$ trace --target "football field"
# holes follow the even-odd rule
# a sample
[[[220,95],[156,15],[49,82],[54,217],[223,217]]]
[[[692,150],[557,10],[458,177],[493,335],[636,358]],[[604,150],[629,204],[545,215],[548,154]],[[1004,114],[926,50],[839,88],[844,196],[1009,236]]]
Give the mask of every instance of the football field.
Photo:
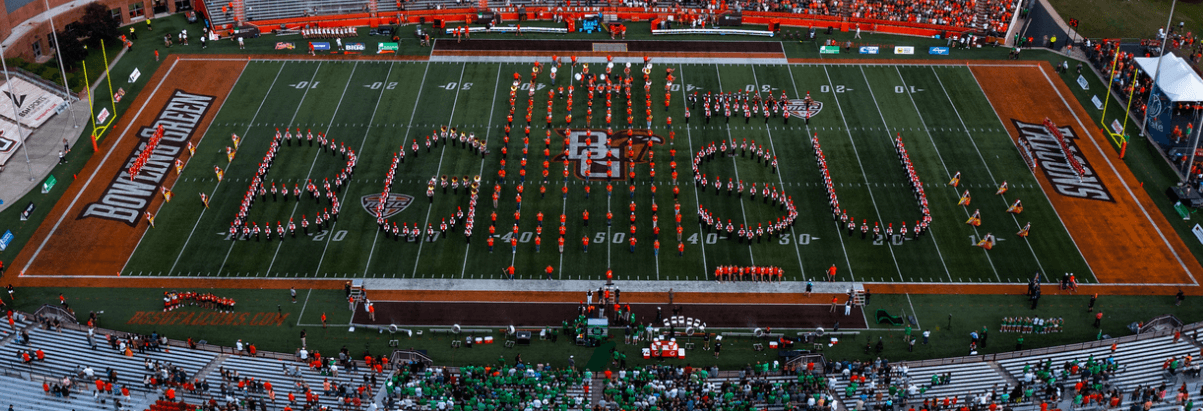
[[[501,278],[503,268],[513,265],[518,278],[544,278],[547,266],[555,279],[599,279],[609,266],[619,278],[653,280],[711,280],[716,266],[770,266],[783,268],[785,280],[822,279],[834,263],[838,280],[870,282],[1024,282],[1038,271],[1047,280],[1075,272],[1079,282],[1096,282],[1088,264],[1006,131],[1012,119],[998,116],[972,71],[964,65],[782,65],[658,64],[653,60],[651,94],[645,93],[637,64],[631,95],[634,141],[652,146],[630,158],[624,152],[628,100],[622,92],[613,94],[613,148],[598,140],[584,146],[588,93],[578,82],[569,127],[566,99],[553,95],[550,145],[545,145],[548,91],[567,86],[583,66],[562,65],[553,84],[545,69],[529,97],[531,64],[350,61],[258,61],[247,64],[173,186],[175,200],[158,209],[154,228],[145,231],[120,275],[139,277],[432,278],[466,279]],[[246,220],[260,225],[297,222],[296,237],[244,239],[228,234],[231,224],[277,129],[321,133],[360,156],[353,173],[336,193],[342,212],[323,229],[312,223],[315,215],[332,207],[329,199],[274,199],[270,192],[251,203]],[[428,201],[427,182],[442,176],[482,176],[471,241],[464,236],[464,220],[431,242],[423,234],[416,242],[380,231],[374,212],[395,154],[403,149],[406,155],[395,171],[386,212],[390,224],[437,228],[469,207],[468,189],[437,189]],[[707,122],[700,101],[686,123],[687,95],[736,91],[796,99],[809,93],[815,102],[812,119],[733,115],[728,122],[720,111]],[[263,181],[290,187],[335,180],[348,161],[341,155],[295,142],[281,145]],[[798,214],[792,227],[749,243],[699,225],[698,204],[722,220],[753,227],[766,226],[786,215],[785,206],[726,192],[727,179],[763,190],[767,185],[792,198]],[[699,165],[709,184],[704,190],[693,183],[692,155],[711,144],[746,141],[779,159],[776,171],[751,155],[715,156]],[[900,223],[913,227],[923,214],[892,141],[899,134],[924,185],[933,222],[927,234],[900,236]],[[841,208],[858,224],[852,236],[833,216],[810,136],[818,136]],[[427,150],[426,138],[445,125],[487,142],[488,156],[445,140]],[[579,174],[583,157],[603,158],[617,152],[614,181]],[[525,182],[521,183],[525,113],[534,101]],[[590,131],[605,130],[605,96],[597,93]],[[503,144],[515,72],[524,79],[517,88],[510,142]],[[881,223],[883,236],[862,238],[860,222]],[[988,232],[998,239],[991,251],[974,245]],[[667,110],[664,106],[666,68],[674,69]],[[243,138],[232,161],[226,157],[233,133]],[[679,255],[675,211],[679,203],[683,255]],[[497,221],[492,251],[486,242],[494,211]],[[558,248],[561,215],[565,215],[563,253]],[[972,193],[970,206],[957,205],[965,189]],[[973,212],[980,211],[981,226],[965,224]],[[1022,214],[1005,211],[1016,200],[1022,200]],[[504,146],[506,179],[497,181]],[[678,196],[673,195],[672,163],[676,163]],[[1026,239],[1015,234],[1030,222],[1032,234]],[[649,132],[645,110],[650,97],[653,117]],[[522,185],[521,216],[516,220],[518,186]],[[501,186],[497,209],[491,199],[497,184]],[[960,187],[946,184],[959,171]],[[307,236],[300,225],[303,217],[311,222]],[[895,236],[885,236],[885,225],[893,223]],[[634,185],[625,176],[631,165],[635,171]],[[565,148],[572,172],[565,178]],[[1004,180],[1010,191],[994,195]],[[594,75],[605,67],[595,63],[589,68]],[[1040,118],[1014,119],[1038,124]],[[541,173],[549,162],[547,183]]]

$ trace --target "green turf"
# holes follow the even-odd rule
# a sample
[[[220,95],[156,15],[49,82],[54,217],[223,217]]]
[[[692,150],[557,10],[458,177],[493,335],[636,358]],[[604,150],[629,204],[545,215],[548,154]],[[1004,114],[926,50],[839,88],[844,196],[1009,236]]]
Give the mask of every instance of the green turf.
[[[535,340],[530,347],[503,348],[504,334],[497,329],[476,336],[492,335],[498,343],[458,349],[451,348],[452,335],[432,332],[432,328],[411,328],[423,334],[409,337],[362,328],[348,333],[348,312],[341,290],[299,290],[298,303],[290,303],[287,290],[258,290],[226,289],[204,290],[237,300],[237,313],[285,315],[280,325],[260,326],[172,325],[132,322],[138,312],[160,312],[162,289],[91,289],[65,291],[66,299],[82,319],[91,311],[101,311],[100,327],[147,334],[157,332],[181,340],[191,338],[230,347],[240,338],[264,351],[293,352],[299,347],[299,331],[307,330],[309,348],[329,353],[345,346],[357,355],[366,347],[374,353],[387,352],[389,339],[398,339],[398,347],[426,350],[437,363],[449,366],[492,363],[503,355],[510,363],[518,352],[527,361],[567,365],[568,356],[574,356],[578,367],[608,364],[609,352],[571,345],[562,337],[556,342]],[[1017,335],[997,332],[1002,316],[1064,317],[1065,332],[1039,335],[1025,334],[1024,348],[1037,348],[1094,340],[1100,331],[1092,326],[1093,314],[1086,311],[1088,296],[1064,294],[1048,286],[1038,309],[1032,311],[1024,296],[873,295],[867,307],[869,316],[875,309],[885,309],[893,315],[912,315],[919,321],[912,334],[921,339],[912,353],[902,341],[903,327],[871,324],[869,329],[839,329],[860,334],[840,336],[840,343],[822,349],[829,359],[872,359],[877,353],[864,354],[864,345],[882,339],[884,347],[881,356],[895,361],[967,355],[968,333],[987,325],[990,330],[988,344],[978,352],[988,354],[1014,350]],[[1203,312],[1191,298],[1179,307],[1173,306],[1173,297],[1121,296],[1100,296],[1095,309],[1104,312],[1103,333],[1115,337],[1130,335],[1126,325],[1170,313],[1188,323],[1203,320]],[[711,351],[703,351],[700,339],[693,340],[698,348],[688,352],[685,363],[731,369],[759,361],[776,360],[776,350],[753,351],[754,338],[727,335],[721,357],[715,360]],[[58,288],[18,288],[15,308],[31,312],[45,303],[57,304]],[[653,362],[640,359],[639,347],[622,343],[623,328],[610,329],[615,347],[627,355],[629,365]],[[209,313],[205,309],[186,307],[171,313]],[[328,314],[329,328],[321,329],[319,318],[322,313]],[[928,345],[920,344],[923,330],[932,331]],[[751,328],[708,331],[749,333]],[[795,337],[799,329],[780,330]],[[815,349],[812,344],[795,349]],[[595,354],[605,359],[590,360]],[[565,319],[576,314],[565,312]],[[466,327],[485,330],[490,327]]]
[[[433,128],[447,123],[488,137],[493,151],[498,154],[510,75],[530,71],[527,65],[360,62],[253,62],[246,70],[174,189],[181,199],[159,211],[157,228],[147,233],[123,274],[154,275],[297,277],[497,278],[512,261],[522,277],[536,277],[550,264],[561,279],[599,278],[606,266],[628,279],[706,279],[715,265],[774,265],[786,268],[788,279],[813,278],[833,263],[843,268],[840,279],[861,281],[1022,282],[1032,273],[1089,272],[1046,199],[1025,167],[970,72],[962,67],[678,65],[679,84],[704,92],[754,89],[797,96],[808,91],[826,106],[807,126],[796,118],[790,123],[734,120],[727,126],[719,116],[706,125],[699,109],[688,126],[681,115],[682,92],[672,93],[676,138],[654,148],[658,174],[662,253],[653,259],[647,165],[641,165],[636,197],[640,243],[634,255],[628,251],[627,182],[616,182],[614,198],[606,199],[603,184],[594,181],[591,199],[583,198],[583,181],[572,178],[567,202],[560,195],[559,163],[554,163],[546,199],[537,195],[542,145],[535,141],[520,232],[535,232],[534,213],[544,211],[548,223],[540,252],[534,252],[533,233],[520,236],[519,253],[513,254],[500,240],[491,255],[482,239],[492,207],[486,183],[472,245],[458,234],[433,243],[404,243],[376,234],[375,220],[357,204],[359,197],[380,192],[389,157],[403,141],[424,140]],[[355,177],[343,193],[344,213],[329,234],[282,242],[228,241],[226,232],[251,174],[276,127],[322,131],[363,153]],[[768,205],[727,198],[711,189],[698,193],[689,181],[688,151],[728,138],[753,140],[780,156],[780,175],[748,159],[705,162],[702,173],[785,187],[802,214],[790,235],[750,246],[700,233],[693,213],[699,201],[722,218],[753,225],[776,218],[782,211]],[[889,139],[900,131],[927,189],[935,222],[931,235],[890,245],[848,236],[833,224],[806,135],[819,133],[843,206],[854,218],[899,223],[920,218]],[[481,175],[490,183],[498,168],[495,155],[484,161],[459,148],[443,146],[407,160],[400,168],[392,192],[415,195],[415,203],[393,219],[400,222],[436,223],[466,204],[463,199],[437,197],[432,209],[424,199],[425,181],[433,175]],[[284,147],[268,179],[289,182],[333,177],[342,160],[306,148]],[[686,258],[677,257],[667,163],[670,148],[678,150]],[[275,202],[258,202],[250,214],[253,221],[286,221],[319,210],[313,203]],[[513,225],[517,140],[509,157],[510,178],[498,211],[498,236]],[[218,186],[211,167],[224,165],[230,132],[246,136],[241,151]],[[956,205],[959,193],[943,183],[958,170],[977,200],[968,210]],[[561,258],[554,246],[559,213],[569,216],[566,252]],[[656,134],[668,139],[661,96],[653,96]],[[973,240],[991,231],[1004,240],[990,252],[971,246]],[[1012,235],[1029,220],[1042,231],[1029,242]],[[1027,208],[1018,220],[1004,213],[1010,199],[1021,198]],[[986,224],[976,229],[963,223],[969,213],[980,207]],[[1005,200],[991,194],[1004,179],[1012,187]],[[635,91],[636,123],[642,123],[643,92]],[[212,193],[211,208],[201,213],[199,192]],[[615,210],[614,227],[604,227],[604,210]],[[591,227],[584,227],[579,217],[586,208],[592,213]],[[587,254],[579,247],[582,235],[594,241]],[[518,98],[518,117],[526,106],[525,93]],[[581,94],[574,115],[585,117]],[[535,105],[542,108],[547,96],[540,90]],[[537,121],[532,133],[541,138],[542,126]],[[563,149],[557,136],[551,149]],[[614,120],[625,125],[621,111]]]
[[[1154,38],[1159,28],[1164,27],[1169,16],[1172,0],[1142,1],[1089,0],[1050,0],[1050,4],[1055,8],[1060,16],[1067,21],[1073,17],[1080,21],[1079,31],[1084,35],[1093,38],[1113,38],[1142,39]],[[1181,22],[1185,22],[1185,30],[1196,34],[1203,30],[1203,21],[1199,18],[1203,13],[1203,5],[1197,2],[1177,1],[1172,22],[1175,28]]]

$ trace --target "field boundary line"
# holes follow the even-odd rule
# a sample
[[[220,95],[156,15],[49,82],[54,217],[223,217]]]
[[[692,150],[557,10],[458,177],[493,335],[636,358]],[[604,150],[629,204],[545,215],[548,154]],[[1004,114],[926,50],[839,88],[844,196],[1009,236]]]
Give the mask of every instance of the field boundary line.
[[[794,224],[790,224],[791,243],[794,246],[799,265],[801,275],[803,280],[807,279],[800,252],[797,242],[798,238],[795,231]],[[771,149],[775,159],[777,153],[772,137],[771,128],[766,125],[765,129],[768,137]],[[780,183],[784,192],[785,187],[782,170],[776,170],[776,174]],[[761,87],[755,71],[755,65],[752,65],[753,80],[758,90]],[[792,82],[792,72],[788,67],[784,68],[790,72]],[[795,96],[797,95],[796,86],[795,88]],[[792,197],[788,197],[792,202]]]
[[[458,98],[462,89],[463,79],[467,63],[463,63],[461,69],[461,74],[456,85],[456,91],[448,122],[448,127],[451,127],[455,116],[455,110],[458,104]],[[421,256],[421,250],[426,242],[421,240],[419,235],[419,248],[415,256],[415,261],[414,268],[412,275],[416,276]],[[435,176],[440,175],[441,167],[446,149],[449,143],[444,139],[443,145],[440,151],[439,163],[436,167]],[[424,221],[423,227],[418,228],[423,231],[430,223],[430,215],[434,207],[431,203]],[[420,103],[420,96],[415,99],[415,109]],[[406,136],[408,138],[408,130]]]
[[[21,276],[29,268],[60,226],[66,217],[75,206],[84,193],[86,187],[90,186],[93,180],[116,150],[129,131],[135,125],[135,120],[139,118],[144,110],[149,106],[151,101],[160,88],[176,67],[179,61],[177,59],[169,68],[156,86],[147,97],[142,106],[134,115],[103,158],[93,171],[91,175],[79,189],[71,202],[61,215],[49,232],[47,233],[21,270]],[[123,116],[129,113],[123,113]]]
[[[935,77],[953,110],[967,135],[969,135],[969,140],[978,155],[979,159],[985,167],[990,179],[992,185],[997,185],[998,181],[990,170],[990,167],[988,163],[981,152],[972,136],[973,133],[967,126],[951,98],[951,97],[939,76],[939,74],[933,66],[931,69],[934,77]],[[1038,266],[1040,269],[1045,281],[1049,281],[1048,274],[1038,256],[1035,252],[1028,238],[1024,237],[1024,242],[1028,247],[1036,261]],[[1013,214],[1010,215],[1015,223],[1017,228],[1021,228],[1017,217]],[[1004,194],[1000,197],[1005,205],[1011,205]],[[1051,201],[1042,188],[1040,191],[1051,206]],[[1085,262],[1085,257],[1077,247],[1076,240],[1074,243],[1075,248],[1083,259]],[[1000,119],[1000,125],[1002,125],[1004,130],[1006,129],[1005,124],[1002,124]],[[1014,146],[1011,142],[1009,145]],[[1095,282],[1098,282],[1096,277]]]
[[[851,130],[848,126],[846,116],[842,110],[842,106],[835,92],[835,86],[826,67],[824,67],[824,72],[828,82],[828,86],[831,87],[833,99],[835,100],[844,128],[850,140],[862,177],[866,183],[866,189],[868,192],[874,209],[879,221],[882,220],[879,209],[875,201],[875,197],[868,185],[868,181],[863,164],[859,155],[859,151],[856,147],[855,140],[852,135]],[[900,266],[897,261],[892,244],[888,244],[887,246],[895,265],[897,271],[901,280],[906,280],[902,274]],[[866,88],[870,87],[866,80]]]
[[[745,230],[749,228],[746,215],[746,208],[743,201],[740,198],[741,213],[743,221],[743,226]],[[734,140],[729,122],[729,117],[727,117],[727,122],[723,125],[727,132],[727,140],[734,145]],[[734,156],[731,157],[736,181],[742,181],[738,172],[739,165]],[[722,83],[720,66],[716,63],[714,65],[718,82],[720,93],[723,88]],[[754,252],[750,243],[747,246],[752,267],[756,265],[755,261]],[[737,244],[742,243],[743,238],[737,238]],[[727,156],[726,151],[722,155]]]
[[[1199,284],[1177,251],[1162,231],[1161,226],[1154,221],[1145,206],[1135,194],[1125,179],[1119,173],[1117,168],[1095,139],[1089,128],[1085,126],[1078,114],[1069,103],[1056,85],[1047,74],[1042,66],[1039,71],[1056,93],[1066,108],[1073,116],[1092,144],[1098,151],[1122,186],[1139,208],[1146,219],[1156,231],[1164,244],[1174,256],[1178,263],[1195,285]]]
[[[703,261],[703,273],[701,280],[706,282],[710,275],[705,250],[705,235],[700,216],[695,216],[698,221],[699,235],[699,244],[702,251]],[[694,155],[691,131],[692,127],[687,120],[684,127],[687,134],[689,158],[692,163]],[[690,186],[695,195],[695,206],[700,207],[700,198],[698,193],[696,180]],[[681,80],[681,84],[688,84],[685,79],[685,65],[678,64]],[[688,104],[688,100],[684,92],[682,98],[683,104]],[[686,110],[692,109],[685,106]],[[699,210],[694,210],[695,214]],[[675,142],[670,144],[675,145]],[[696,175],[691,177],[696,178]]]
[[[193,227],[185,241],[171,267],[167,272],[168,276],[172,273],[190,243],[191,238],[208,208],[206,207],[201,210]],[[268,90],[267,90],[261,103],[252,117],[249,124],[244,132],[244,136],[249,131],[262,108],[268,99],[267,96],[269,96],[284,67],[287,63],[281,64],[281,65],[281,66]],[[209,195],[210,199],[214,196],[222,181],[220,179],[211,191]],[[231,98],[227,95],[221,106],[219,106],[217,113],[213,116],[216,120],[216,116],[221,113],[225,103]],[[209,132],[207,130],[201,134],[201,139],[197,142],[196,146],[198,149],[203,140],[204,136]],[[235,88],[238,83],[248,64],[240,71],[239,78],[235,83]],[[232,162],[228,162],[224,168],[223,166],[223,174],[232,164]],[[187,165],[191,163],[192,158],[189,156],[189,161],[184,165],[186,170]],[[236,235],[231,241],[237,241]],[[130,260],[127,258],[126,264],[127,266]],[[179,175],[182,176],[184,172],[180,172]],[[125,265],[123,265],[122,272],[125,268]],[[231,93],[233,92],[233,88],[231,88]],[[212,122],[209,126],[212,127]],[[135,253],[137,249],[135,246]],[[141,241],[139,240],[139,246]]]
[[[366,124],[364,135],[358,150],[356,150],[357,155],[362,155],[362,151],[366,145],[373,124],[378,111],[379,105],[383,98],[387,87],[382,86],[376,103],[373,108],[372,114]],[[334,235],[338,222],[337,218],[331,226],[330,233],[326,239],[326,243],[323,248],[323,252],[315,268],[315,277],[320,268]],[[350,186],[352,182],[349,178],[346,185],[342,190],[342,198],[341,203],[345,204],[347,197],[350,193]],[[387,84],[391,76],[395,63],[390,63],[387,71],[382,83]],[[379,227],[376,231],[373,243],[373,248],[369,250],[370,255],[374,251],[375,239],[378,238],[380,231]],[[367,273],[365,264],[365,271],[361,274],[366,277]],[[268,273],[270,276],[270,266]],[[348,88],[350,81],[348,80]],[[368,262],[370,264],[370,256]]]
[[[841,231],[844,227],[840,227],[838,222],[834,222],[836,235],[840,242],[841,248],[843,252],[851,280],[855,282],[855,274],[850,261]],[[798,90],[794,76],[792,67],[787,66],[786,68],[790,76],[791,83],[795,96],[799,96]],[[812,134],[809,124],[805,121],[804,126],[806,135],[803,137],[810,138]]]
[[[950,177],[950,173],[941,153],[936,145],[926,122],[918,107],[910,93],[906,93],[924,129],[924,133],[927,134],[935,152],[946,174],[946,177]],[[888,122],[886,120],[870,84],[865,71],[861,68],[862,75],[883,123],[886,128],[887,139],[891,139]],[[930,230],[935,245],[943,267],[951,281],[951,274],[948,270],[945,260],[939,247],[934,230]],[[1001,282],[1001,276],[993,262],[993,260],[986,249],[981,248],[997,278]],[[894,67],[905,90],[908,85],[901,75],[900,69]],[[975,226],[973,229],[977,238],[981,238],[980,232]],[[968,208],[962,207],[963,212],[969,217]],[[956,187],[952,188],[954,196],[958,198]]]

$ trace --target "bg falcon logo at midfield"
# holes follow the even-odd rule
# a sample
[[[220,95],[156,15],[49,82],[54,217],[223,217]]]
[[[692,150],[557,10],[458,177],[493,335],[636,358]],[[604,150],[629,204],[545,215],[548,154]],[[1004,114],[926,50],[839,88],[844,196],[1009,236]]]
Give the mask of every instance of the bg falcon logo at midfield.
[[[580,179],[620,181],[624,179],[624,173],[628,165],[646,163],[651,144],[659,144],[663,142],[662,138],[653,134],[648,130],[636,130],[628,137],[627,131],[620,131],[611,136],[607,144],[607,134],[603,131],[592,131],[574,130],[566,136],[569,142],[568,153],[556,156],[553,161],[572,161],[575,175]],[[629,143],[633,145],[629,153],[624,153]],[[559,130],[563,136],[564,130]]]
[[[414,197],[409,195],[403,194],[390,193],[380,217],[388,218],[399,213],[412,204]],[[361,197],[361,206],[372,216],[376,216],[375,210],[376,206],[380,204],[381,193],[375,193]]]

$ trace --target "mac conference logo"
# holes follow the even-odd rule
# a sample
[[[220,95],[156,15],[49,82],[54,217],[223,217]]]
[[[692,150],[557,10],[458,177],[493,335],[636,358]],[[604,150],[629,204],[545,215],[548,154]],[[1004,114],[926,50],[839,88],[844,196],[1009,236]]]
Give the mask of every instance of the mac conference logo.
[[[818,101],[811,100],[808,105],[804,99],[788,99],[787,109],[793,117],[804,118],[816,116],[823,108],[823,103]]]
[[[391,193],[386,201],[381,217],[388,218],[399,213],[412,204],[414,197],[409,195]],[[365,211],[374,216],[377,205],[380,204],[381,197],[380,193],[366,195],[361,197],[361,204]]]

